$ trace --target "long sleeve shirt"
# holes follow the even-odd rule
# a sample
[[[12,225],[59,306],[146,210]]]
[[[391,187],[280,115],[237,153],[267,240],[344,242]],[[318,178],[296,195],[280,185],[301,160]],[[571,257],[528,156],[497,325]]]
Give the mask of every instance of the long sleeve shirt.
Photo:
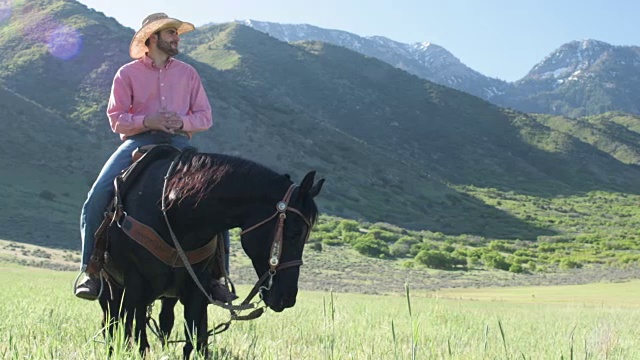
[[[120,135],[121,140],[148,130],[143,124],[144,116],[163,110],[177,113],[183,121],[183,127],[181,131],[191,137],[194,133],[206,130],[212,126],[212,110],[199,75],[192,66],[176,59],[170,58],[162,69],[157,68],[152,59],[146,56],[124,65],[119,69],[114,78],[110,97],[107,109],[107,113],[112,130]]]

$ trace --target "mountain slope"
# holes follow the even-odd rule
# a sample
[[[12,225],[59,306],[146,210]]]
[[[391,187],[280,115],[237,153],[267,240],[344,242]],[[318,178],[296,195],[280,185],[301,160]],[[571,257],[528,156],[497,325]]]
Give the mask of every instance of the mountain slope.
[[[0,27],[4,35],[12,29],[45,19],[53,24],[69,24],[83,44],[65,56],[49,49],[40,37],[1,38],[3,72],[0,77],[7,87],[7,107],[24,101],[34,105],[28,119],[38,119],[44,124],[14,130],[27,136],[40,130],[51,136],[50,140],[26,141],[22,151],[23,159],[39,158],[42,149],[50,149],[48,142],[73,144],[73,148],[55,148],[48,152],[47,167],[23,161],[24,169],[13,167],[14,161],[6,157],[0,164],[3,171],[13,170],[13,176],[4,176],[3,195],[16,204],[24,201],[27,215],[20,223],[9,223],[2,231],[6,237],[31,233],[34,242],[40,241],[46,232],[57,238],[50,243],[77,246],[77,216],[87,190],[108,155],[118,143],[117,137],[108,130],[105,109],[112,77],[118,67],[128,61],[126,49],[132,33],[112,20],[73,1],[63,0],[51,1],[41,0],[16,4],[12,17]],[[427,228],[454,233],[481,231],[499,237],[511,236],[530,237],[549,232],[532,226],[453,189],[414,165],[364,142],[329,123],[318,121],[314,114],[299,111],[289,104],[257,96],[249,78],[238,81],[227,73],[209,65],[182,56],[199,70],[214,109],[214,129],[196,136],[195,143],[202,151],[217,151],[235,154],[264,163],[297,179],[308,170],[315,169],[328,180],[320,201],[321,209],[332,214],[377,221],[386,221],[416,228]],[[54,231],[45,227],[37,228],[42,219],[32,209],[43,208],[41,202],[62,212],[56,221],[64,230]],[[469,215],[480,220],[480,213],[490,217],[495,225],[483,231],[466,219]],[[218,58],[214,62],[233,64],[233,53]],[[71,171],[74,167],[69,158],[81,158],[78,171]],[[24,179],[48,179],[44,184],[31,182]],[[53,26],[42,31],[48,36],[55,33]],[[74,43],[73,37],[65,37],[64,46]],[[509,224],[508,232],[499,228],[498,224]]]
[[[214,129],[197,135],[193,143],[203,151],[217,151],[243,156],[292,175],[295,180],[312,168],[328,180],[319,201],[324,213],[371,221],[383,221],[416,229],[426,229],[452,234],[474,234],[491,238],[530,239],[556,233],[548,224],[536,223],[464,192],[464,188],[492,188],[491,193],[525,193],[529,196],[549,197],[579,194],[593,190],[639,192],[640,173],[632,162],[618,160],[616,153],[533,116],[502,109],[476,97],[420,79],[380,61],[340,47],[317,42],[287,44],[243,25],[228,24],[204,27],[183,37],[181,58],[194,65],[200,74],[214,110]],[[21,222],[6,221],[0,231],[11,235],[22,234],[41,242],[45,233],[39,212],[56,214],[51,223],[61,227],[55,243],[77,246],[77,215],[88,187],[106,158],[119,141],[108,129],[105,111],[111,79],[119,65],[129,61],[126,48],[133,32],[71,0],[17,2],[12,18],[0,24],[0,30],[4,35],[39,18],[71,26],[61,42],[49,49],[40,37],[0,38],[2,70],[0,80],[5,83],[6,113],[25,121],[8,134],[6,151],[21,145],[11,140],[13,135],[23,143],[20,159],[38,159],[43,149],[47,152],[46,164],[15,160],[10,156],[0,157],[3,183],[3,198],[10,198],[13,204],[24,204],[21,217],[10,212],[8,217],[25,219]],[[59,33],[54,28],[43,30],[44,39]],[[70,143],[74,148],[52,147],[52,144]]]
[[[107,99],[103,90],[110,88],[112,76],[120,65],[128,60],[128,45],[133,32],[117,23],[114,19],[105,16],[75,1],[39,0],[37,1],[14,1],[12,8],[12,16],[0,24],[0,77],[11,90],[29,98],[66,119],[72,119],[76,122],[85,122],[85,126],[99,125],[99,134],[103,134],[106,127],[104,121],[95,122],[98,108],[106,106]],[[104,111],[100,115],[100,120],[104,120]]]
[[[35,244],[62,247],[79,246],[78,229],[80,209],[89,185],[88,179],[97,175],[96,165],[93,161],[106,161],[105,147],[93,141],[89,131],[69,127],[66,120],[4,87],[0,86],[0,112],[3,116],[3,122],[10,121],[8,131],[0,131],[0,193],[3,205],[0,209],[0,238],[11,238]]]
[[[472,96],[419,79],[375,59],[365,57],[343,48],[319,42],[310,42],[291,45],[277,40],[238,24],[204,27],[185,41],[185,51],[195,58],[214,66],[220,66],[214,60],[234,55],[234,66],[221,68],[231,81],[242,86],[256,98],[289,110],[308,114],[321,122],[337,128],[425,171],[431,176],[455,183],[553,193],[621,186],[638,189],[638,183],[632,175],[638,171],[611,159],[608,155],[573,137],[569,137],[537,122],[534,117],[504,110]],[[576,177],[580,172],[589,175]],[[577,160],[587,158],[587,162]]]
[[[510,84],[501,80],[485,76],[463,64],[460,60],[444,48],[435,44],[428,42],[409,44],[402,43],[380,36],[362,37],[345,31],[325,29],[305,24],[283,24],[250,20],[246,20],[239,23],[249,26],[285,42],[318,41],[343,47],[376,58],[424,79],[462,91],[485,99],[489,99],[508,90]]]
[[[461,63],[455,56],[442,47],[428,42],[411,44],[400,43],[381,36],[362,37],[345,31],[326,29],[304,24],[283,24],[251,20],[237,21],[285,42],[318,41],[343,47],[376,58],[424,79],[474,95],[499,105],[513,108],[520,111],[575,116],[595,115],[610,111],[621,111],[639,114],[640,80],[638,76],[640,64],[640,46],[613,46],[604,42],[593,40],[574,41],[563,45],[536,65],[523,79],[510,83],[483,75]]]

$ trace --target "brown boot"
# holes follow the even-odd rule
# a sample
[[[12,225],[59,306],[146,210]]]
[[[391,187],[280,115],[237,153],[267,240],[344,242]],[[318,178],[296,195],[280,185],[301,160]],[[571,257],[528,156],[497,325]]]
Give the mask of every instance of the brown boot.
[[[99,277],[91,276],[85,273],[84,277],[80,283],[77,286],[75,290],[75,296],[79,297],[79,298],[92,301],[97,299],[99,294],[101,285],[101,281]]]
[[[211,294],[213,299],[223,302],[227,303],[232,301],[238,298],[236,294],[230,291],[227,286],[226,286],[220,281],[214,278],[211,283]]]

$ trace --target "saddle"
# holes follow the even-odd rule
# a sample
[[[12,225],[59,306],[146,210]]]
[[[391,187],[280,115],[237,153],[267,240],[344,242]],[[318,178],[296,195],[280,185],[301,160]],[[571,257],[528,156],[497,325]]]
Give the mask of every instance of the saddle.
[[[130,216],[124,210],[122,199],[140,175],[154,161],[161,159],[175,158],[181,154],[181,150],[171,145],[163,144],[138,147],[132,154],[132,164],[114,179],[114,197],[106,211],[103,221],[95,234],[95,242],[91,258],[86,270],[90,274],[97,275],[110,260],[109,255],[106,251],[108,241],[105,230],[114,223],[118,223],[123,231],[132,239],[142,246],[166,264],[174,268],[185,267],[176,249],[163,240],[154,229]],[[222,241],[218,241],[219,236],[215,236],[211,241],[201,248],[184,252],[190,264],[196,264],[212,257],[219,243],[223,246]],[[109,273],[117,281],[119,277],[117,269],[110,269]]]

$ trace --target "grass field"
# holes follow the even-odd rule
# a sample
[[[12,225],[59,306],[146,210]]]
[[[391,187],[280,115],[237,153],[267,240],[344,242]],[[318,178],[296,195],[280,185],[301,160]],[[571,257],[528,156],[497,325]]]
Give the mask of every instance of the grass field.
[[[434,292],[399,293],[395,295],[382,296],[321,292],[302,292],[295,307],[280,314],[269,312],[253,322],[235,323],[230,330],[212,339],[210,347],[216,359],[639,359],[640,282],[626,282],[554,287],[471,289],[457,289]],[[75,274],[3,263],[0,267],[0,359],[106,359],[106,348],[100,333],[100,312],[98,304],[75,299],[70,292]],[[181,345],[172,345],[164,351],[153,338],[149,359],[171,359],[181,357]],[[115,359],[138,358],[137,354],[128,350],[117,338],[112,344],[115,348]],[[225,320],[225,313],[211,307],[212,324]],[[181,325],[174,333],[174,339],[183,337]],[[176,309],[177,320],[181,318],[181,307]],[[242,286],[241,294],[249,290]]]

